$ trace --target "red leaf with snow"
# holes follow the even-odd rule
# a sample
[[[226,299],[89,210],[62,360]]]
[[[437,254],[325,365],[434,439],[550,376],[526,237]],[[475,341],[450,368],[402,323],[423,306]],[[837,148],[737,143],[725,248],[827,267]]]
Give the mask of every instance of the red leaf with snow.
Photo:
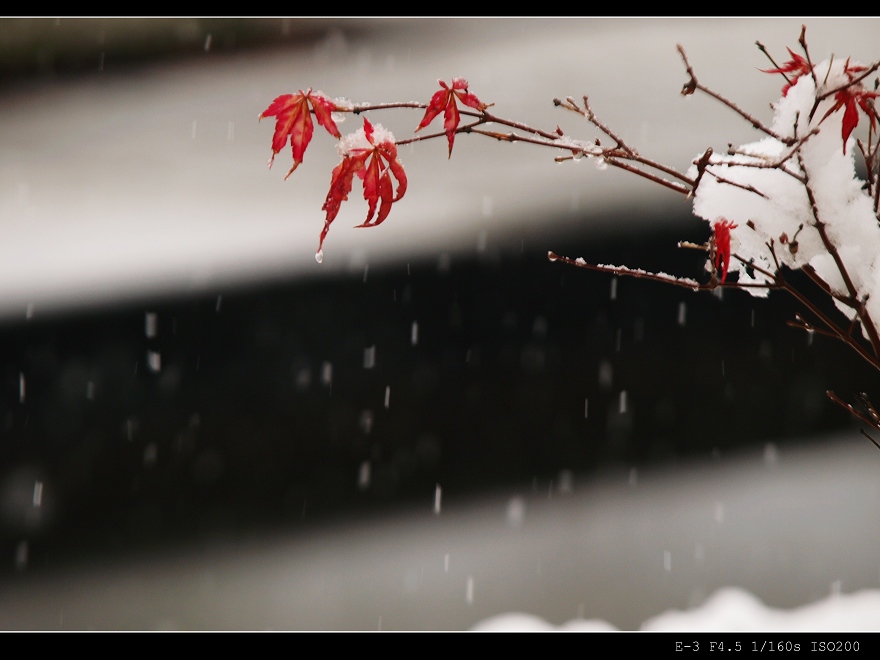
[[[323,243],[331,224],[339,212],[342,202],[347,200],[353,184],[353,178],[356,174],[363,181],[364,198],[368,203],[368,213],[365,221],[357,227],[369,227],[381,224],[389,214],[392,204],[400,200],[406,192],[407,180],[403,167],[397,156],[397,148],[393,136],[379,125],[375,128],[364,116],[364,128],[359,132],[347,137],[354,146],[347,147],[342,160],[332,172],[330,189],[322,208],[326,213],[325,224],[320,236],[318,254],[322,249]],[[395,194],[392,178],[398,182]],[[363,141],[359,147],[357,143],[362,135]]]
[[[721,282],[724,283],[728,274],[729,266],[731,256],[730,231],[738,226],[727,219],[723,219],[715,222],[713,226],[714,232],[713,240],[715,247],[715,266],[716,272],[720,267],[722,271]]]
[[[481,112],[491,105],[483,103],[473,94],[469,93],[467,80],[462,78],[454,78],[451,87],[441,80],[437,80],[442,89],[438,91],[433,95],[423,118],[416,130],[417,132],[429,125],[437,115],[444,111],[444,129],[446,133],[449,145],[449,157],[451,157],[456,131],[460,122],[460,115],[457,103],[460,102]]]
[[[268,164],[271,168],[275,156],[290,140],[294,163],[285,178],[289,177],[303,160],[304,153],[313,136],[313,124],[311,116],[312,111],[319,124],[338,140],[341,136],[331,113],[338,109],[331,100],[319,93],[315,93],[310,88],[304,93],[301,89],[297,95],[286,94],[277,97],[259,117],[259,119],[271,116],[277,117],[272,146],[273,153]]]

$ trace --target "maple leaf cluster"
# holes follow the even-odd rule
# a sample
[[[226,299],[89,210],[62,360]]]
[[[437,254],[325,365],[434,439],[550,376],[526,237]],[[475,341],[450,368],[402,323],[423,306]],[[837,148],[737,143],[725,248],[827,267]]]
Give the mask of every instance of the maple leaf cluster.
[[[366,220],[357,227],[372,227],[381,224],[389,214],[392,205],[403,197],[407,188],[407,177],[397,154],[397,143],[392,133],[377,123],[374,127],[365,116],[363,128],[352,134],[342,137],[333,118],[333,112],[351,112],[354,108],[349,104],[341,104],[310,88],[304,93],[279,95],[258,117],[276,117],[269,167],[274,163],[274,157],[290,142],[294,163],[285,178],[289,177],[303,161],[305,151],[313,137],[314,127],[311,117],[313,113],[320,125],[339,141],[339,150],[342,160],[332,171],[330,188],[322,208],[326,213],[324,226],[321,232],[316,259],[320,262],[323,257],[323,244],[331,224],[338,215],[342,202],[348,199],[355,174],[361,180],[368,209]],[[434,94],[427,105],[425,114],[417,128],[417,132],[429,125],[438,114],[444,112],[444,127],[449,146],[450,157],[461,117],[458,106],[459,102],[482,113],[488,106],[468,91],[468,82],[462,78],[453,78],[451,86],[439,79],[441,89]],[[397,181],[396,192],[392,179]]]
[[[320,236],[319,255],[331,223],[338,213],[342,202],[346,200],[352,187],[353,176],[357,175],[363,183],[364,199],[369,203],[366,221],[357,227],[377,226],[385,220],[393,203],[402,199],[407,187],[407,179],[402,165],[397,157],[397,148],[392,134],[379,124],[374,127],[365,116],[363,129],[346,138],[346,144],[341,148],[343,159],[332,172],[330,188],[322,209],[326,212],[325,224]],[[393,192],[392,175],[397,181],[397,192]],[[375,221],[373,220],[378,203],[379,209]]]
[[[877,131],[877,113],[872,100],[880,95],[877,91],[869,91],[857,80],[858,74],[868,70],[864,66],[853,64],[848,59],[844,66],[844,72],[850,83],[839,90],[834,95],[834,104],[821,119],[820,123],[835,112],[843,108],[845,113],[842,122],[842,137],[844,154],[846,149],[846,142],[859,122],[859,108],[868,117],[873,130]],[[802,76],[812,73],[814,69],[807,59],[793,52],[789,47],[788,51],[792,59],[777,68],[762,71],[766,73],[783,75],[787,82],[782,89],[783,96],[787,95],[789,90],[795,85]]]
[[[709,148],[695,159],[686,173],[642,155],[597,117],[584,94],[582,104],[570,96],[552,101],[557,107],[580,115],[607,137],[587,141],[571,139],[558,127],[550,132],[488,113],[489,105],[470,92],[465,78],[442,81],[427,103],[411,102],[356,105],[309,90],[277,97],[259,117],[276,117],[270,162],[289,142],[294,162],[287,177],[301,164],[314,132],[314,119],[335,138],[341,160],[332,171],[330,186],[322,208],[326,215],[315,259],[323,261],[322,245],[358,177],[362,185],[368,213],[359,227],[373,227],[385,222],[394,204],[404,197],[409,182],[397,152],[400,146],[422,140],[446,138],[450,159],[457,133],[477,134],[504,142],[523,142],[564,151],[556,162],[592,158],[602,168],[612,165],[693,199],[693,213],[709,222],[711,234],[705,244],[679,243],[706,252],[709,283],[623,266],[595,264],[550,253],[547,258],[591,270],[653,280],[694,290],[733,288],[764,297],[772,290],[785,290],[819,321],[799,315],[791,325],[839,339],[880,370],[880,279],[876,279],[880,252],[880,149],[877,138],[880,117],[875,106],[880,80],[869,90],[864,81],[880,67],[880,60],[869,66],[833,58],[813,65],[802,26],[799,42],[803,55],[788,48],[790,59],[778,66],[760,42],[756,43],[775,67],[763,72],[783,76],[782,101],[774,105],[774,124],[769,127],[725,97],[700,83],[682,46],[677,46],[689,78],[681,92],[687,96],[699,90],[725,104],[767,137],[736,148],[731,144],[725,157]],[[414,132],[419,133],[443,114],[443,129],[397,141],[389,131],[364,117],[362,128],[343,137],[336,126],[335,112],[362,114],[390,108],[422,109],[424,113]],[[844,326],[828,316],[819,303],[786,278],[785,269],[802,270],[848,319]],[[857,141],[868,175],[863,179],[857,174],[855,158],[845,150],[863,113],[870,124],[867,142]],[[867,417],[829,391],[828,397],[880,432],[880,417],[865,399]],[[837,151],[836,118],[841,119],[842,158]],[[834,115],[835,128],[825,132],[820,125]],[[859,325],[870,352],[853,331]],[[486,129],[491,123],[508,128],[507,132]],[[733,282],[726,280],[733,269]]]

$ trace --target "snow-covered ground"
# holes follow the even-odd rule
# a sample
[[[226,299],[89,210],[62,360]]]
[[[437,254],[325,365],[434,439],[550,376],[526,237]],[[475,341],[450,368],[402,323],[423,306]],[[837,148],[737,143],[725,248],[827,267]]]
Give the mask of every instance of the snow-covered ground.
[[[371,38],[349,37],[343,24],[330,28],[322,41],[286,51],[250,53],[137,71],[18,86],[0,98],[0,314],[15,317],[162,292],[205,290],[272,277],[321,277],[360,264],[467,248],[550,217],[546,235],[581,222],[597,228],[610,211],[680,203],[674,197],[620,173],[591,171],[585,163],[561,165],[523,145],[496,145],[458,138],[451,163],[440,141],[400,153],[410,177],[410,190],[380,229],[351,231],[365,210],[355,194],[333,227],[320,267],[314,261],[330,170],[338,158],[330,140],[317,133],[303,165],[284,183],[288,154],[266,172],[272,126],[255,118],[276,95],[310,87],[358,101],[411,100],[432,94],[437,77],[467,76],[475,93],[505,115],[589,138],[593,132],[553,108],[552,97],[588,93],[597,112],[647,153],[682,168],[704,147],[749,142],[755,135],[727,110],[703,98],[682,99],[678,92],[685,78],[674,44],[683,43],[702,80],[759,114],[778,93],[778,81],[754,70],[767,65],[753,45],[757,38],[778,54],[796,43],[801,22],[787,19],[484,20],[383,23]],[[0,586],[0,628],[356,629],[583,628],[722,630],[880,629],[880,580],[877,451],[855,432],[789,453],[768,445],[764,453],[637,473],[626,467],[589,479],[573,476],[472,502],[454,502],[393,517],[348,523],[290,537],[272,536],[102,566],[81,566]],[[822,58],[832,52],[875,60],[879,19],[813,19],[808,24],[811,49]],[[381,122],[401,134],[419,118],[389,113]]]

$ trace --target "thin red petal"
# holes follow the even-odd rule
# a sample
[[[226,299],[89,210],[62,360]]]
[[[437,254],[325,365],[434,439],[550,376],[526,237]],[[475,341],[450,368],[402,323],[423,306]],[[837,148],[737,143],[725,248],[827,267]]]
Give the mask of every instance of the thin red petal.
[[[398,183],[396,193],[393,201],[395,202],[401,199],[406,192],[408,183],[406,175],[400,160],[394,159],[389,161],[389,167],[394,177]]]
[[[260,115],[259,119],[270,116],[275,116],[286,107],[288,100],[294,96],[290,94],[279,95]]]
[[[792,59],[785,63],[780,67],[774,69],[760,70],[763,72],[773,74],[779,74],[796,73],[798,77],[809,73],[809,65],[806,59],[794,52],[789,47],[787,49]]]
[[[788,51],[792,59],[785,63],[781,66],[773,69],[761,70],[763,72],[771,74],[794,74],[789,83],[783,86],[782,95],[786,96],[791,86],[797,83],[798,79],[802,76],[810,73],[810,67],[808,61],[803,57],[794,52],[788,47]]]
[[[449,158],[451,158],[451,153],[453,148],[456,130],[460,121],[460,115],[457,106],[452,99],[446,108],[444,125],[449,145]]]
[[[456,95],[461,102],[467,106],[481,111],[489,107],[487,104],[481,102],[474,94],[468,93],[462,93],[456,92]]]
[[[330,188],[322,209],[326,212],[325,224],[320,236],[319,251],[321,250],[324,240],[331,224],[338,214],[342,202],[347,200],[352,187],[352,180],[355,173],[362,168],[363,160],[359,158],[345,157],[332,172]]]
[[[449,100],[450,93],[444,89],[438,91],[433,95],[423,118],[416,131],[423,129],[432,122],[434,118],[444,110]]]
[[[835,103],[823,116],[819,123],[821,124],[826,119],[832,114],[838,110],[846,104],[847,99],[846,90],[842,90],[835,94]]]
[[[857,106],[855,98],[850,95],[845,105],[845,110],[842,125],[843,151],[845,155],[846,149],[846,143],[852,132],[858,124],[859,119]]]
[[[297,106],[298,108],[290,123],[289,129],[294,165],[288,175],[303,161],[304,153],[313,136],[313,123],[309,112],[306,103],[304,101]]]
[[[334,103],[329,99],[321,95],[315,94],[310,94],[309,100],[314,111],[317,122],[334,137],[340,140],[341,136],[337,125],[332,117],[332,113],[337,109]]]
[[[716,270],[720,267],[722,271],[721,282],[724,283],[728,274],[730,260],[731,256],[730,235],[730,230],[738,226],[729,220],[723,219],[714,223],[713,228],[714,232],[715,254],[715,266]]]
[[[363,177],[364,198],[368,203],[368,212],[366,220],[360,226],[370,226],[373,217],[375,213],[380,193],[380,181],[379,160],[378,156],[374,153],[364,173]]]
[[[391,177],[387,168],[382,175],[379,182],[379,194],[381,201],[377,218],[372,227],[381,224],[385,219],[390,211],[394,199],[394,195],[392,186]]]

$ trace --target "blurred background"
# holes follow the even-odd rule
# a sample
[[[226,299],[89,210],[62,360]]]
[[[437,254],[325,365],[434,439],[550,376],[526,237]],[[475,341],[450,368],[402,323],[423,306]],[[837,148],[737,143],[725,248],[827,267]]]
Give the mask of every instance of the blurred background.
[[[628,629],[666,608],[698,605],[720,585],[744,586],[773,606],[790,607],[838,591],[878,586],[876,478],[880,455],[824,393],[870,391],[877,379],[841,346],[785,326],[798,308],[780,295],[764,300],[729,291],[722,297],[548,263],[547,252],[700,278],[702,254],[676,248],[678,240],[705,242],[709,229],[676,194],[618,171],[600,171],[587,161],[556,164],[550,151],[459,135],[451,160],[444,139],[401,148],[410,188],[380,228],[354,230],[367,208],[356,189],[329,232],[320,266],[315,259],[330,171],[338,160],[333,141],[319,126],[302,165],[286,182],[288,147],[267,171],[274,121],[256,119],[276,96],[309,88],[359,101],[429,100],[438,80],[462,75],[498,115],[587,140],[596,134],[583,119],[554,107],[552,98],[588,94],[596,113],[644,154],[683,170],[701,151],[759,139],[755,131],[711,98],[679,96],[685,73],[674,46],[683,44],[701,80],[767,121],[780,87],[754,40],[783,61],[802,24],[790,19],[0,19],[0,424],[0,626],[7,628],[463,628],[513,607],[559,623],[572,618],[601,618]],[[875,60],[878,19],[820,19],[807,23],[811,53]],[[369,115],[401,138],[411,135],[422,112],[393,110]],[[343,134],[361,126],[349,116]]]

